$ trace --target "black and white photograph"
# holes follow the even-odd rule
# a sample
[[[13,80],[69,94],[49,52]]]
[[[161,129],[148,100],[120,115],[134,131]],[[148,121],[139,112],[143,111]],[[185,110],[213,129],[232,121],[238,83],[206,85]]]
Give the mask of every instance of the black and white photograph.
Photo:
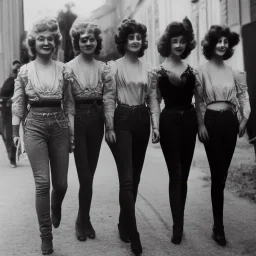
[[[35,256],[42,255],[65,256],[217,256],[256,256],[256,0],[13,0],[0,0],[0,256]]]

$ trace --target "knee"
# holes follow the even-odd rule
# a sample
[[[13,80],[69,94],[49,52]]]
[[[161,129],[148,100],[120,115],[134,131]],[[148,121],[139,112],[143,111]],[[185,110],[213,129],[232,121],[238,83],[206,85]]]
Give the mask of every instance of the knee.
[[[120,182],[120,190],[126,190],[124,191],[132,190],[133,188],[133,179],[131,178],[127,178],[121,181]]]
[[[181,170],[181,166],[180,165],[177,165],[173,166],[169,172],[169,180],[171,184],[181,184],[182,182]]]
[[[53,183],[53,188],[54,190],[62,193],[66,193],[68,187],[67,182],[58,182],[54,184]]]
[[[50,187],[50,183],[49,181],[37,180],[36,181],[36,195],[37,197],[49,195]]]

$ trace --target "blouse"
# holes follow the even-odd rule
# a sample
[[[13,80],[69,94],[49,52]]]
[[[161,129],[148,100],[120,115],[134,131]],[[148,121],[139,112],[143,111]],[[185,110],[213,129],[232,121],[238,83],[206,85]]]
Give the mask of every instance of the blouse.
[[[232,81],[225,82],[219,85],[212,83],[209,75],[209,71],[207,69],[207,64],[205,64],[198,68],[197,68],[195,73],[197,82],[196,83],[198,100],[200,101],[200,107],[201,113],[204,113],[206,109],[206,106],[213,102],[220,101],[228,102],[232,103],[235,109],[240,111],[241,117],[248,119],[251,111],[249,101],[249,97],[247,89],[246,78],[245,72],[242,72],[238,70],[234,70],[229,67],[232,73],[233,79]],[[201,124],[204,120],[199,120]]]
[[[31,102],[57,101],[61,101],[65,114],[75,114],[75,109],[74,100],[71,91],[71,85],[73,82],[73,76],[71,70],[63,63],[54,60],[55,68],[55,79],[51,85],[46,85],[41,82],[37,74],[36,69],[35,62],[33,61],[27,64],[26,64],[21,67],[15,82],[14,94],[12,98],[12,116],[18,116],[23,119]]]
[[[115,79],[109,79],[109,81],[106,85],[104,91],[103,99],[104,103],[104,109],[106,125],[106,129],[114,129],[114,112],[116,107],[116,103],[121,104],[125,104],[130,106],[134,106],[146,103],[149,109],[151,116],[151,120],[153,128],[159,128],[159,119],[160,107],[157,99],[157,95],[156,88],[153,83],[151,83],[150,66],[148,63],[143,62],[139,59],[138,66],[141,76],[137,81],[127,72],[124,59],[120,58],[119,60],[108,62],[111,70],[111,76]]]
[[[184,72],[178,78],[182,82],[177,85],[173,84],[170,80],[168,76],[169,71],[165,69],[161,66],[151,70],[151,74],[155,77],[155,81],[157,84],[157,88],[160,93],[158,97],[159,102],[163,98],[165,104],[165,108],[186,108],[191,106],[195,88],[195,76],[192,68],[188,65]]]
[[[107,78],[106,77],[107,75],[110,71],[110,67],[103,62],[95,60],[93,60],[93,64],[94,64],[93,70],[85,70],[81,65],[79,62],[78,57],[75,57],[75,58],[66,64],[73,70],[74,76],[74,82],[72,85],[72,93],[75,100],[96,99],[102,99],[103,95],[103,88]]]

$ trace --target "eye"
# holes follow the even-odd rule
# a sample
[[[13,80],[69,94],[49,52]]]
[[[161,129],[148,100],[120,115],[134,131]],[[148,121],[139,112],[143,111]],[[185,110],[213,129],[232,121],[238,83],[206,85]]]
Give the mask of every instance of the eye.
[[[136,39],[139,41],[143,39],[142,38],[139,34],[137,37],[136,35]]]
[[[90,42],[95,42],[96,41],[95,38],[90,38]]]
[[[53,37],[49,37],[46,39],[50,42],[54,41],[54,38]]]
[[[134,40],[134,35],[131,35],[129,36],[128,37],[129,40]]]
[[[40,41],[44,41],[46,39],[43,37],[38,37],[37,40]]]

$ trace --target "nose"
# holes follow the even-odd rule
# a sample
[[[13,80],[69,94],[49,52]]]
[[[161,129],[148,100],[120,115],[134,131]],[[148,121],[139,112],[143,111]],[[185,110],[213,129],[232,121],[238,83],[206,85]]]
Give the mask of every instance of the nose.
[[[44,45],[48,45],[49,42],[47,38],[44,40]]]

